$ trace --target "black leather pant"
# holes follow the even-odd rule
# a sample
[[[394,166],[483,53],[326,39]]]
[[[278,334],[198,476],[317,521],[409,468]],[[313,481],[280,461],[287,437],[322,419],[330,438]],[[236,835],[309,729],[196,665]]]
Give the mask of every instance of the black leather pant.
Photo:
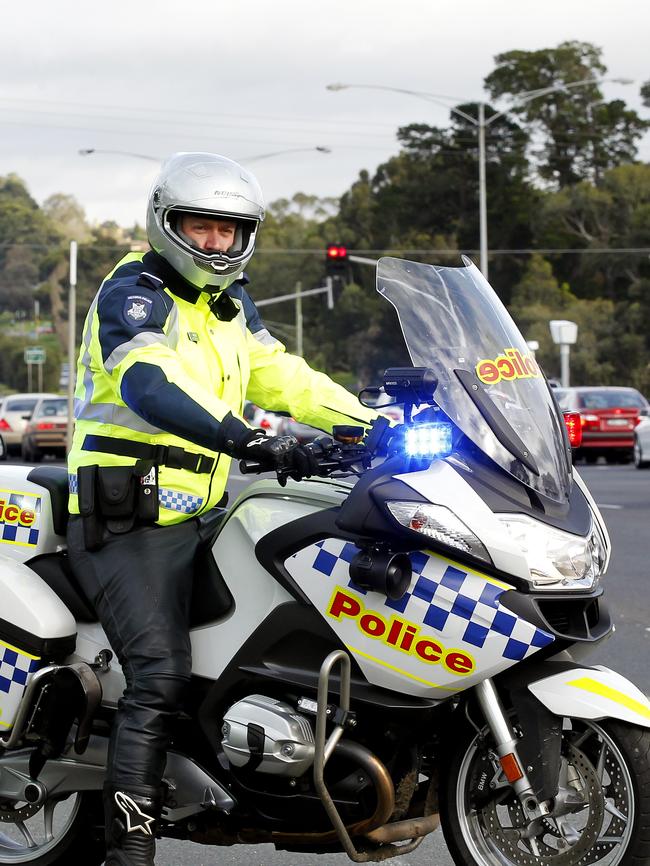
[[[164,771],[171,724],[181,709],[191,672],[191,650],[189,634],[189,616],[195,559],[199,540],[196,520],[165,527],[141,527],[122,535],[105,534],[105,544],[100,550],[89,552],[84,549],[82,525],[80,518],[71,518],[68,531],[69,558],[74,574],[94,606],[110,643],[123,669],[127,686],[119,703],[109,747],[107,783],[133,791],[142,786],[159,787]]]

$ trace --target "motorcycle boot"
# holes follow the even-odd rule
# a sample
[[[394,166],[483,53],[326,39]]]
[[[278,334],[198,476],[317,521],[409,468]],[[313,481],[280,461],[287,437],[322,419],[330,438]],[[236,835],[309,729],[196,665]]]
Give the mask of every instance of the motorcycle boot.
[[[155,840],[162,807],[162,793],[160,789],[145,786],[139,787],[137,791],[124,789],[113,784],[104,786],[104,805],[106,825],[106,855],[105,866],[154,866]]]

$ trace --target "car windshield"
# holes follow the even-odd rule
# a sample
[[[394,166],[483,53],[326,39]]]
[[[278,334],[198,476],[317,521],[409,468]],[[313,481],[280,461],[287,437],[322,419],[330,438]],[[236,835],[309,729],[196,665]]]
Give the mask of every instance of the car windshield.
[[[528,486],[556,501],[565,502],[568,498],[571,481],[569,450],[564,424],[548,384],[517,327],[492,288],[469,259],[464,258],[465,267],[453,268],[428,265],[392,258],[381,258],[377,268],[377,290],[395,307],[413,365],[432,369],[438,381],[434,401],[476,446],[506,471]]]
[[[63,417],[67,416],[67,399],[62,399],[60,400],[46,400],[42,402],[37,412],[37,416],[56,416]]]
[[[614,389],[599,391],[601,390],[585,391],[579,392],[579,404],[581,408],[591,409],[595,410],[599,409],[622,408],[642,408],[646,406],[646,402],[640,393],[633,390]]]
[[[8,412],[32,412],[37,402],[36,398],[32,399],[18,398],[20,399],[7,399],[4,406],[4,410]]]

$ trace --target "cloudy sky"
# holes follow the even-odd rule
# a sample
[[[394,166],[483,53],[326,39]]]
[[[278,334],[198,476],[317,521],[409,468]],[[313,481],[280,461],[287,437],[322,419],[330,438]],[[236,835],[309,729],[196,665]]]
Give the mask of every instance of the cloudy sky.
[[[31,0],[21,3],[4,1],[0,29],[0,175],[17,172],[39,202],[56,191],[75,195],[92,221],[112,219],[122,224],[143,223],[147,191],[156,173],[157,162],[126,154],[161,157],[178,150],[209,150],[238,159],[257,174],[268,201],[300,191],[322,195],[340,195],[364,168],[371,170],[396,151],[396,127],[413,121],[445,124],[448,114],[442,106],[390,92],[356,89],[330,93],[325,85],[335,82],[383,86],[444,94],[463,100],[482,98],[482,78],[493,69],[493,55],[506,50],[547,48],[572,38],[602,46],[609,76],[634,79],[633,86],[603,85],[606,96],[623,98],[640,109],[639,86],[650,78],[650,5],[636,0],[518,0],[465,0],[453,4],[428,0],[328,0],[322,3],[311,0],[173,0],[82,0]],[[650,160],[649,135],[641,145],[641,158]],[[97,154],[79,156],[82,148],[96,148]],[[318,153],[316,147],[329,147],[332,153]],[[295,151],[262,159],[278,151]]]

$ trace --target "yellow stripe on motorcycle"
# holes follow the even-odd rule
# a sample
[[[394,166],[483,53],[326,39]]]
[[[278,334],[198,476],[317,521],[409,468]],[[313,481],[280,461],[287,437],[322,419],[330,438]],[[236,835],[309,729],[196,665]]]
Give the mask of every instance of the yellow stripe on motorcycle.
[[[566,684],[607,699],[619,704],[649,720],[650,718],[650,704],[644,704],[621,691],[590,677],[581,677]]]

